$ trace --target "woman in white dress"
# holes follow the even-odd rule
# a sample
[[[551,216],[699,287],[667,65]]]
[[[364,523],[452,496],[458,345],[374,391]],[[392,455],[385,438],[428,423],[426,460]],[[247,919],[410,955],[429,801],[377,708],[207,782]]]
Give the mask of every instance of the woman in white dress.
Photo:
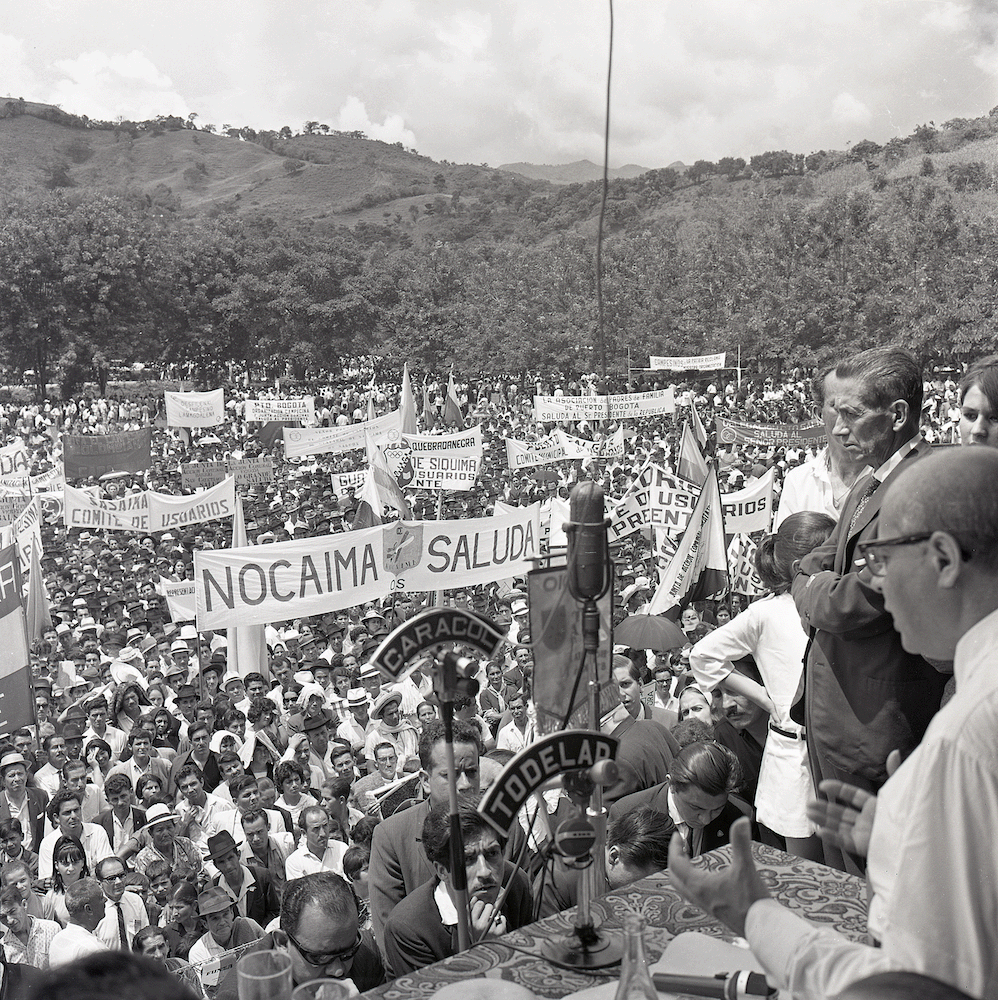
[[[805,811],[813,792],[803,727],[791,720],[789,713],[800,683],[807,638],[788,588],[801,558],[827,538],[835,524],[829,516],[815,512],[800,512],[787,517],[776,532],[761,541],[756,556],[756,568],[771,594],[754,603],[727,624],[706,635],[691,649],[690,664],[698,685],[707,692],[720,685],[736,696],[745,697],[764,708],[770,717],[755,803],[758,822],[785,840],[787,852],[813,860],[823,860],[821,844]],[[763,679],[763,686],[734,670],[731,662],[747,655],[753,656]]]

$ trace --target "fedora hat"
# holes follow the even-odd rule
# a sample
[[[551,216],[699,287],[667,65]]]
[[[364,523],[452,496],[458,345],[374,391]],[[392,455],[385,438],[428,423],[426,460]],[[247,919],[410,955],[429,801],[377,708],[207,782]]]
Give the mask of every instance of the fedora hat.
[[[207,859],[213,861],[233,851],[238,851],[240,846],[229,831],[223,830],[207,838],[207,844],[208,850]]]

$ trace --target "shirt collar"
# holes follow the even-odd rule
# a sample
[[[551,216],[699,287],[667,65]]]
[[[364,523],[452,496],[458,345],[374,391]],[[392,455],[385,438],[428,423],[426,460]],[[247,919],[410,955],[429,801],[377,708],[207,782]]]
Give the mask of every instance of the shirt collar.
[[[990,690],[994,687],[993,664],[993,653],[996,634],[998,634],[998,609],[978,622],[959,639],[954,653],[954,671],[956,678],[957,689],[961,696],[968,694],[975,685],[982,682],[986,684],[986,690]]]
[[[446,927],[453,927],[457,925],[458,921],[458,916],[456,907],[449,894],[446,885],[439,880],[433,894],[433,898],[441,918],[442,924]]]
[[[888,458],[873,474],[873,478],[879,483],[883,483],[888,477],[911,452],[917,448],[922,441],[922,436],[920,430]]]

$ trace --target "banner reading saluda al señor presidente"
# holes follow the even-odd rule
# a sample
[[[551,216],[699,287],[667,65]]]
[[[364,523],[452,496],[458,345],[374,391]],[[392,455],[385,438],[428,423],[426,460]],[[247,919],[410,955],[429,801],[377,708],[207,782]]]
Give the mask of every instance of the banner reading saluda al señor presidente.
[[[195,551],[198,628],[204,630],[270,622],[325,613],[385,597],[390,592],[444,590],[489,583],[527,573],[539,553],[539,503],[498,516],[454,521],[395,522],[371,528],[269,545]]]

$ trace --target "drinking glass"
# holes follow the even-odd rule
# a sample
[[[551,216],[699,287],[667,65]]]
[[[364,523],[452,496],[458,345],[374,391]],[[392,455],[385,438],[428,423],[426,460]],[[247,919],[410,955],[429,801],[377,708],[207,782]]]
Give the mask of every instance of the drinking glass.
[[[309,981],[296,987],[292,995],[292,1000],[344,1000],[357,994],[344,982],[329,978],[322,978]]]
[[[239,1000],[290,1000],[293,985],[292,974],[292,960],[286,952],[275,950],[261,950],[248,953],[237,961],[237,983]]]

